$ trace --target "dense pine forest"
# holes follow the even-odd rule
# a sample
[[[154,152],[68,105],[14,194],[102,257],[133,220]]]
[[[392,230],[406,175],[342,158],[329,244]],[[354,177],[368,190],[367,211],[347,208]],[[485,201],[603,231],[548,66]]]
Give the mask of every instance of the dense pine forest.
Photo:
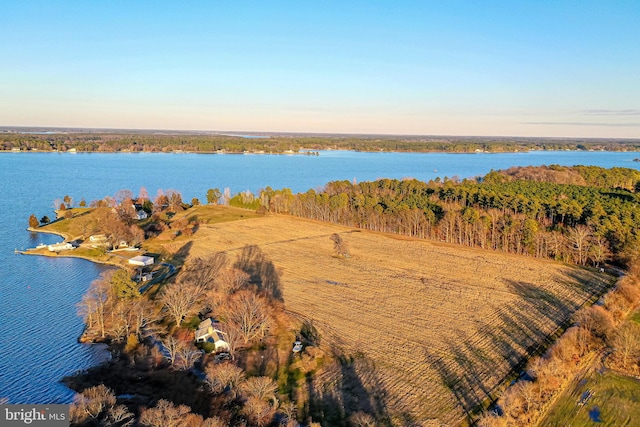
[[[323,150],[334,149],[364,151],[425,152],[512,152],[534,150],[583,150],[640,151],[640,140],[537,138],[513,137],[466,137],[444,136],[337,135],[285,134],[263,134],[241,135],[204,132],[200,133],[169,131],[98,131],[63,129],[48,131],[40,129],[6,129],[0,129],[0,151],[62,151],[73,150],[81,152],[154,152],[241,153],[245,152],[288,153],[303,150]]]
[[[258,199],[248,192],[237,195],[229,201],[232,205],[256,208],[259,204],[269,211],[331,222],[376,231],[387,232],[477,247],[595,266],[611,261],[623,264],[638,250],[640,211],[638,192],[640,188],[640,170],[620,168],[607,169],[589,166],[562,167],[561,166],[515,168],[490,173],[483,178],[459,181],[450,179],[421,182],[413,179],[401,180],[383,179],[372,182],[353,183],[348,181],[330,182],[320,191],[311,190],[295,195],[288,189],[275,190],[268,188],[261,191]]]

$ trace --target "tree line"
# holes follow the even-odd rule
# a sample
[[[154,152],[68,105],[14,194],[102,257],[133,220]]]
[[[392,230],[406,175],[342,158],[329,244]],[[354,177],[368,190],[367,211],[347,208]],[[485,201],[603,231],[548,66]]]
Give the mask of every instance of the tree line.
[[[634,169],[587,167],[580,166],[571,168],[553,167],[528,168],[489,173],[484,178],[460,180],[447,178],[424,182],[413,179],[382,179],[372,182],[353,183],[348,181],[329,182],[323,189],[294,194],[287,188],[276,190],[268,187],[255,196],[248,192],[233,197],[234,205],[254,208],[258,204],[268,211],[331,222],[360,228],[538,257],[596,266],[611,260],[623,264],[638,251],[640,242],[640,206],[637,192],[640,188],[640,172]],[[554,170],[580,178],[581,184],[556,182],[557,175],[547,173]],[[531,179],[534,174],[540,179]]]
[[[232,196],[230,190],[209,189],[205,196],[208,204],[224,204],[267,212],[281,213],[372,230],[563,261],[584,265],[599,266],[608,261],[624,264],[640,249],[640,231],[637,226],[640,216],[638,197],[640,189],[640,171],[634,169],[587,166],[552,166],[513,168],[503,171],[493,171],[481,178],[462,180],[445,178],[424,182],[413,179],[382,179],[371,182],[354,183],[347,181],[331,181],[322,189],[295,194],[288,188],[275,190],[268,186],[256,195],[247,190]],[[86,224],[87,231],[108,230],[110,243],[114,245],[123,240],[136,243],[169,230],[176,234],[190,234],[196,225],[185,221],[169,221],[174,213],[200,203],[195,197],[188,205],[177,190],[159,191],[153,200],[143,187],[136,198],[130,190],[121,190],[114,196],[91,202],[90,207],[100,208],[90,224]],[[144,225],[144,232],[136,225],[136,211],[141,209],[153,218]],[[66,195],[57,211],[58,215],[71,215],[65,209],[73,200]],[[37,226],[37,218],[33,214],[29,219],[30,227]]]
[[[557,140],[545,138],[465,137],[385,136],[377,135],[369,136],[293,135],[268,135],[245,138],[238,136],[211,134],[167,133],[163,134],[139,132],[65,132],[44,134],[12,133],[0,133],[0,150],[43,151],[66,151],[72,149],[82,152],[159,152],[182,151],[205,153],[224,152],[233,153],[254,152],[275,153],[298,152],[303,148],[310,150],[330,150],[335,149],[361,151],[430,152],[434,151],[441,152],[468,153],[479,152],[512,152],[532,150],[585,150],[636,151],[640,150],[640,140],[589,139]]]

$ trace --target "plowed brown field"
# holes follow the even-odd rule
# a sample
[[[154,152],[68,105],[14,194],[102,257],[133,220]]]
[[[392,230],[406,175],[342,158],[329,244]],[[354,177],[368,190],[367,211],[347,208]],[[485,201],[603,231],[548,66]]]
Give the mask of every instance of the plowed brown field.
[[[344,356],[349,361],[324,370],[310,385],[311,393],[328,404],[342,402],[350,410],[361,409],[379,416],[388,416],[402,425],[425,425],[429,419],[455,425],[494,389],[527,352],[538,345],[590,297],[608,285],[610,278],[587,270],[547,261],[356,230],[324,223],[277,215],[201,226],[193,237],[187,256],[202,256],[225,250],[233,260],[245,245],[258,245],[279,269],[286,310],[311,320],[322,335],[321,347]],[[334,256],[331,234],[338,232],[348,244],[352,255],[347,259]],[[168,252],[185,251],[185,240],[163,244]]]

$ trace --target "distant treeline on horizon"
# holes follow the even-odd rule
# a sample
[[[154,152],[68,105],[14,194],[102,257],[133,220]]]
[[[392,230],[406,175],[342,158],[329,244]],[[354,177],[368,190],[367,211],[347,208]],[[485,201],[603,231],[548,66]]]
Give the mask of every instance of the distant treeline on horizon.
[[[0,151],[61,151],[94,152],[183,152],[206,153],[306,153],[310,150],[336,150],[406,152],[446,152],[459,153],[482,152],[513,152],[535,150],[567,150],[640,151],[640,140],[617,139],[505,137],[354,135],[263,133],[225,133],[173,131],[99,130],[56,128],[6,128],[0,128]]]

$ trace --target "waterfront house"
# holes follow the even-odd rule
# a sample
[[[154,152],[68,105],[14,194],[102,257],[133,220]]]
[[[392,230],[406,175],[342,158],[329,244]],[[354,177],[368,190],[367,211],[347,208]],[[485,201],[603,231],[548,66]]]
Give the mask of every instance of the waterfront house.
[[[61,242],[61,243],[52,244],[47,246],[48,250],[52,252],[59,252],[74,249],[73,245],[70,243]]]

